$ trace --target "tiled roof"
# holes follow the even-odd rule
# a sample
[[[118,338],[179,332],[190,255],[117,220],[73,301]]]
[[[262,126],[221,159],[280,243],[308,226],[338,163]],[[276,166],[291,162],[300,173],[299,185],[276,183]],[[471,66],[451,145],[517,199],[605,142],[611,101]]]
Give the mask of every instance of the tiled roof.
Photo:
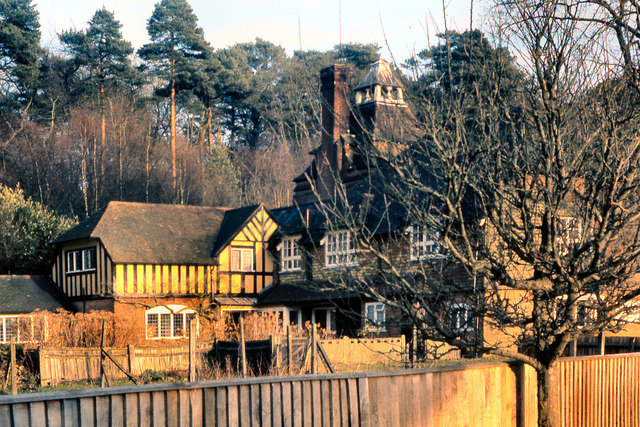
[[[219,231],[212,249],[212,255],[215,256],[227,245],[253,215],[260,206],[261,205],[253,205],[251,206],[243,207],[226,211],[222,223],[219,228]]]
[[[61,243],[73,240],[92,238],[100,239],[114,262],[120,263],[181,264],[211,264],[213,260],[211,255],[214,244],[217,240],[227,209],[195,206],[169,205],[111,201],[103,213],[96,214],[59,237],[54,243]]]
[[[72,306],[66,301],[64,297],[50,281],[45,276],[15,275],[0,275],[0,315],[11,314],[21,314],[30,313],[36,310],[49,311],[53,311],[60,309],[73,310]]]

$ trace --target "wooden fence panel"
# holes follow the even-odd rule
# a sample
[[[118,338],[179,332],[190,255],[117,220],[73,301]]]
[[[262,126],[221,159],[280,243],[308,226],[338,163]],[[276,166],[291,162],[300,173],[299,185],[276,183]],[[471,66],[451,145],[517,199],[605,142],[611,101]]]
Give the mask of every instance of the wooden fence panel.
[[[559,393],[558,399],[559,406],[562,416],[562,425],[567,427],[596,426],[640,426],[640,354],[633,354],[579,357],[563,359],[558,365],[556,375]]]
[[[486,426],[536,426],[535,373],[532,368],[516,364],[496,363],[476,364],[465,366],[402,371],[281,377],[267,377],[179,384],[158,384],[90,390],[0,397],[0,425],[10,427],[18,426],[45,427],[68,425],[142,426],[169,425],[246,425],[248,420],[255,426],[285,425],[336,426],[454,426],[463,425]],[[640,426],[640,355],[581,357],[562,360],[556,369],[563,426]]]
[[[88,380],[93,381],[99,380],[100,370],[100,348],[39,348],[39,364],[41,380],[41,384],[45,385],[63,382]],[[139,375],[148,370],[160,372],[166,372],[188,370],[189,356],[188,345],[179,347],[127,348],[106,348],[110,355],[123,367],[130,370],[135,375]],[[105,363],[105,371],[108,379],[123,379],[127,376],[107,359]],[[198,346],[198,352],[197,363],[201,362],[203,356],[212,349],[211,343],[203,343]]]

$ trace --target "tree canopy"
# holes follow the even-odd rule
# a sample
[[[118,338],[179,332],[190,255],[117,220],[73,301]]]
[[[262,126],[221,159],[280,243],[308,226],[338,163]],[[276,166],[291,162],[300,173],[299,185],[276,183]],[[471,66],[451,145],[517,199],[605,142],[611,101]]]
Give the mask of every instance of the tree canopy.
[[[75,225],[76,221],[63,216],[57,215],[49,209],[25,196],[24,191],[19,188],[12,189],[0,184],[0,274],[30,274],[37,273],[44,274],[51,264],[52,248],[50,243],[63,232]]]

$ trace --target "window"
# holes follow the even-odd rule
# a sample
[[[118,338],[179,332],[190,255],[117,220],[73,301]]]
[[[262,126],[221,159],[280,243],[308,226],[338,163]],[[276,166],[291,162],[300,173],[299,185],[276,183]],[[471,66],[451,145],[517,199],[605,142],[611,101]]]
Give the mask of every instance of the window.
[[[385,307],[383,303],[379,303],[365,303],[365,309],[366,319],[367,325],[375,327],[379,331],[385,331]]]
[[[331,308],[317,308],[312,310],[312,324],[317,324],[319,328],[324,329],[328,331],[336,331],[336,310]]]
[[[559,218],[557,225],[557,248],[558,252],[561,256],[565,256],[580,243],[582,234],[582,226],[580,221],[575,218]]]
[[[67,267],[66,270],[67,273],[74,273],[95,271],[96,265],[96,247],[70,251],[66,252]]]
[[[33,319],[31,316],[0,316],[0,343],[6,343],[10,342],[12,337],[15,337],[16,342],[22,342],[35,341]]]
[[[334,267],[356,265],[358,261],[354,239],[353,239],[350,231],[327,232],[325,246],[325,265],[328,267]]]
[[[293,309],[289,308],[288,311],[289,324],[294,325],[300,325],[302,324],[301,317],[301,311],[297,309]]]
[[[427,228],[419,225],[411,226],[411,249],[410,260],[430,259],[438,259],[444,257],[444,251],[441,245],[434,239],[433,232],[429,232]]]
[[[297,271],[301,269],[301,256],[300,251],[298,245],[296,241],[297,239],[293,237],[289,237],[284,239],[283,239],[281,247],[281,263],[282,271]]]
[[[253,248],[232,248],[231,251],[231,267],[230,265],[232,271],[253,271]]]
[[[462,303],[454,303],[451,307],[450,315],[451,323],[454,332],[458,333],[462,333],[469,332],[474,330],[474,320],[472,310],[470,306],[466,304]]]
[[[159,306],[146,311],[146,335],[147,339],[173,338],[189,337],[189,328],[190,320],[196,317],[194,310],[188,309],[184,306],[170,305],[168,306]]]

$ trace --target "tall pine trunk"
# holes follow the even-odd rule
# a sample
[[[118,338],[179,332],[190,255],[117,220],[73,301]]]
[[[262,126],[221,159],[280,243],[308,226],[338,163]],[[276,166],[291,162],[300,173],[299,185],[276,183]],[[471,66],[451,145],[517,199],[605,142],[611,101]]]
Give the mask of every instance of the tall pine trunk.
[[[176,95],[175,86],[175,78],[172,78],[171,83],[171,92],[170,96],[171,100],[170,115],[171,151],[172,180],[173,192],[174,196],[177,201],[177,177],[176,154],[176,120],[175,93]]]

